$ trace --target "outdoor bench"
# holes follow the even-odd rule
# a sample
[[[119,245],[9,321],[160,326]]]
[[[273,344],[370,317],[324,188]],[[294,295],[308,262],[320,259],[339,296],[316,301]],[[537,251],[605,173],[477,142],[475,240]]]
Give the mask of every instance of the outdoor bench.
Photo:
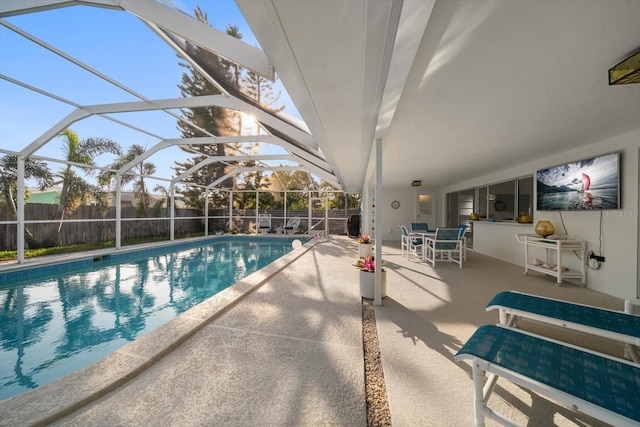
[[[515,425],[513,421],[489,408],[487,403],[499,376],[537,393],[568,405],[575,410],[589,415],[615,426],[640,426],[640,365],[550,339],[500,325],[486,325],[479,328],[455,355],[455,361],[471,359],[474,388],[474,413],[476,426],[484,426],[485,417],[508,426]],[[485,382],[485,373],[489,375]]]
[[[617,341],[625,344],[625,356],[637,363],[640,363],[640,357],[637,350],[640,346],[640,316],[632,314],[631,302],[627,301],[625,308],[628,312],[617,311],[574,303],[512,291],[499,292],[486,306],[486,310],[498,309],[500,325],[514,326],[518,317],[520,317],[574,330]]]

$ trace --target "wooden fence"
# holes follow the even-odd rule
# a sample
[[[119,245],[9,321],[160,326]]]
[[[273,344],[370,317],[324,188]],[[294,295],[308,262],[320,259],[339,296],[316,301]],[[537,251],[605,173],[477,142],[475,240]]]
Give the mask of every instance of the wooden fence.
[[[92,243],[116,240],[115,207],[80,206],[72,215],[65,217],[58,238],[58,244],[62,246],[81,243]],[[161,209],[158,217],[136,218],[136,208],[122,207],[122,240],[137,238],[164,236],[170,236],[170,221],[168,209]],[[190,209],[175,209],[175,236],[205,232],[204,219],[202,211]],[[347,234],[347,217],[359,214],[357,209],[336,209],[329,211],[327,222],[330,234]],[[28,203],[25,207],[25,221],[50,221],[56,214],[57,205]],[[239,233],[256,232],[256,210],[233,210],[233,228],[239,229]],[[209,219],[209,235],[219,231],[229,231],[229,214],[228,209],[210,210]],[[16,224],[0,224],[0,250],[16,250],[17,228]],[[57,230],[60,222],[43,223],[27,223],[28,230],[40,241]],[[300,230],[305,231],[309,228],[308,209],[287,211],[286,219],[296,216],[300,218]],[[272,232],[285,223],[284,210],[260,211],[272,215]],[[324,219],[324,210],[314,211],[311,225],[317,225],[316,230],[324,230],[324,224],[316,224]],[[0,221],[10,221],[7,205],[0,204]]]
[[[102,208],[95,206],[80,206],[73,214],[65,217],[58,238],[58,244],[63,246],[80,243],[90,243],[116,240],[115,207]],[[122,239],[128,239],[161,236],[168,236],[170,232],[170,218],[136,218],[136,207],[128,208],[123,207],[121,211],[122,223]],[[200,216],[200,212],[189,209],[176,209],[175,235],[201,232],[205,229],[201,218],[187,219]],[[26,221],[49,221],[55,217],[57,206],[49,204],[41,204],[27,203],[25,207],[25,215]],[[13,224],[1,224],[0,229],[0,250],[16,250],[17,226]],[[55,232],[59,226],[59,222],[39,223],[28,223],[27,227],[36,239],[40,241]],[[6,205],[0,205],[0,221],[11,221]],[[169,216],[165,208],[160,215]]]

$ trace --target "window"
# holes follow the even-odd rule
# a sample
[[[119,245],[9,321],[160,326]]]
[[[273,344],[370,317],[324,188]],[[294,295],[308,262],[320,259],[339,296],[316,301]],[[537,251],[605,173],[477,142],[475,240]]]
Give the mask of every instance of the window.
[[[488,212],[489,218],[494,218],[497,220],[514,220],[516,216],[515,213],[515,208],[516,180],[511,180],[490,185],[489,188],[489,195]]]
[[[432,210],[433,202],[431,194],[419,194],[418,201],[418,216],[425,216],[432,215]]]
[[[470,216],[473,211],[474,213],[474,202],[476,191],[475,187],[467,190],[447,194],[447,227],[455,227],[460,224],[464,224],[468,225],[470,221]]]
[[[458,215],[458,224],[469,224],[470,218],[471,213],[474,212],[474,203],[475,189],[471,189],[459,192]]]
[[[516,214],[517,212],[518,216],[526,214],[532,217],[533,213],[533,199],[534,195],[533,190],[533,177],[527,177],[517,179],[517,184],[518,204]]]
[[[488,209],[487,211],[488,195],[487,190],[488,190],[486,186],[478,188],[478,203],[477,212],[480,219],[487,219],[487,215]]]
[[[447,223],[451,225],[459,223],[466,223],[472,210],[478,213],[479,220],[485,220],[491,218],[497,221],[516,221],[519,216],[525,214],[533,220],[533,174],[505,181],[463,190],[447,194],[448,202]]]

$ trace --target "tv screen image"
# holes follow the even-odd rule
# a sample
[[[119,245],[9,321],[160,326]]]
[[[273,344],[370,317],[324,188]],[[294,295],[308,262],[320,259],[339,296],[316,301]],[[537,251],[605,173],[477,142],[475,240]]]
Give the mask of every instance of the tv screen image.
[[[536,175],[537,187],[537,210],[586,210],[595,209],[599,210],[614,209],[620,209],[620,153],[613,153],[564,164],[537,171]]]

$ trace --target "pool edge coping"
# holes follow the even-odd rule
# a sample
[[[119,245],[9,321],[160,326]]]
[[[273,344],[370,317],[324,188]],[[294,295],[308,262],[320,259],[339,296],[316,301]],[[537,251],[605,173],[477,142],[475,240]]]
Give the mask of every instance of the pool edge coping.
[[[25,425],[39,426],[48,424],[56,421],[116,389],[137,376],[191,337],[211,322],[232,308],[248,295],[262,286],[271,278],[305,254],[322,240],[312,238],[307,242],[272,263],[248,276],[141,337],[129,343],[98,361],[79,370],[32,390],[20,394],[0,402],[0,413],[4,414],[0,422],[0,426]]]

